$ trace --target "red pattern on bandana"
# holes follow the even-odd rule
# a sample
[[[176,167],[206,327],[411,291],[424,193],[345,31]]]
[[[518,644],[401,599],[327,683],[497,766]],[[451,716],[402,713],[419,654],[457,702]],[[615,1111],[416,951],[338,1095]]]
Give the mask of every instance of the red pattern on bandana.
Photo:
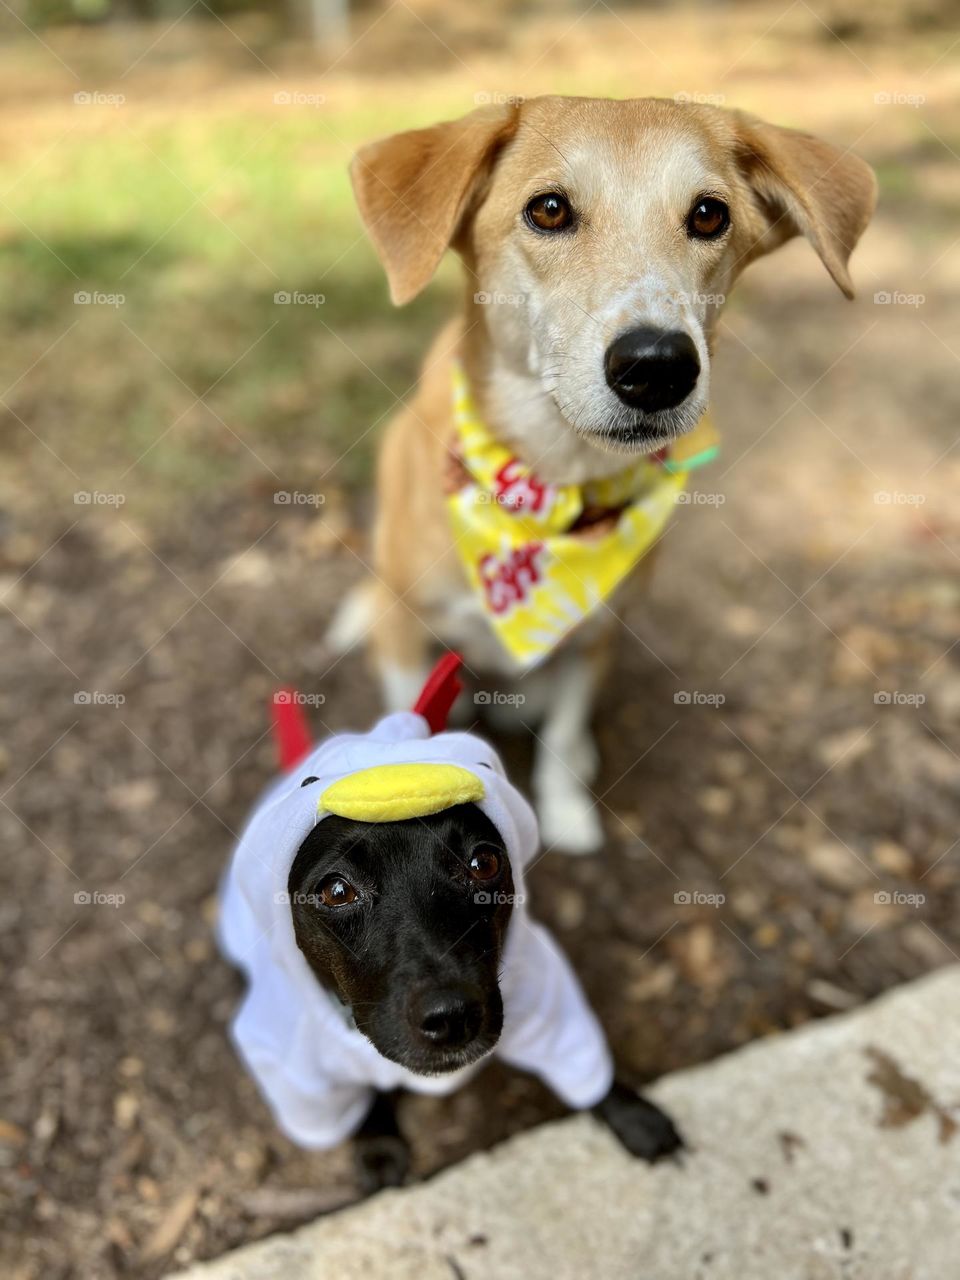
[[[494,494],[496,501],[512,512],[526,511],[540,512],[546,508],[552,495],[549,487],[542,482],[531,472],[526,471],[518,458],[512,457],[496,471],[494,478]]]
[[[545,550],[543,542],[535,541],[513,549],[504,560],[491,553],[484,555],[478,562],[478,572],[491,610],[497,614],[503,614],[516,604],[524,601],[529,594],[531,587],[541,580],[539,559]]]

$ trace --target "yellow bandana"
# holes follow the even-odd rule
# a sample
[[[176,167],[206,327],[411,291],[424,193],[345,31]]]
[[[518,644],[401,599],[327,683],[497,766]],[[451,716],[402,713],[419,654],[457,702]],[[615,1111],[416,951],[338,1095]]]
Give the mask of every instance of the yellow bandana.
[[[463,370],[457,362],[452,363],[455,437],[453,452],[456,489],[447,497],[454,535],[468,577],[499,640],[523,670],[534,666],[555,648],[566,634],[598,607],[659,537],[687,480],[688,472],[717,455],[717,435],[707,416],[690,433],[655,454],[642,457],[614,476],[580,485],[551,485],[543,482],[505,446],[496,440],[477,415]]]

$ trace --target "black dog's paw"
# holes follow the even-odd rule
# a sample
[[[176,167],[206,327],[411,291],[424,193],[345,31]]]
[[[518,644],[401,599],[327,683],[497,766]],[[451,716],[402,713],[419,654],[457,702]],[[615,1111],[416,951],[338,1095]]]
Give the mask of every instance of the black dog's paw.
[[[355,1164],[358,1184],[363,1193],[369,1195],[386,1188],[400,1186],[405,1182],[410,1166],[410,1147],[406,1140],[398,1134],[358,1135],[355,1139]]]
[[[393,1093],[377,1093],[361,1126],[354,1136],[354,1157],[357,1181],[363,1194],[372,1194],[384,1188],[402,1186],[408,1174],[411,1161],[410,1147],[400,1130],[396,1107],[397,1095]]]
[[[595,1108],[597,1114],[609,1127],[623,1146],[631,1155],[651,1163],[683,1149],[684,1142],[669,1116],[648,1100],[620,1082],[615,1082],[606,1096]]]

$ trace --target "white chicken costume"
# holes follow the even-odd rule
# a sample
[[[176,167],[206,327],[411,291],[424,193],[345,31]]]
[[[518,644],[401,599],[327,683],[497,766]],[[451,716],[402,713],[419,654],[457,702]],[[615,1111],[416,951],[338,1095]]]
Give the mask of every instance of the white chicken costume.
[[[288,875],[300,846],[315,825],[331,814],[374,822],[426,816],[460,803],[474,802],[499,831],[511,862],[516,898],[503,947],[500,985],[504,1011],[502,1034],[491,1053],[514,1066],[537,1074],[570,1108],[589,1108],[606,1096],[614,1077],[606,1040],[567,961],[546,930],[527,916],[523,871],[538,849],[538,831],[532,808],[508,780],[495,750],[472,733],[435,732],[438,674],[443,721],[459,685],[449,683],[460,660],[449,654],[433,675],[433,707],[422,695],[417,711],[389,714],[367,734],[338,734],[303,755],[302,728],[294,728],[302,743],[285,754],[298,762],[269,788],[249,820],[235,851],[222,887],[218,935],[223,952],[249,977],[249,988],[232,1025],[233,1040],[285,1134],[304,1148],[330,1148],[348,1137],[360,1126],[376,1092],[402,1088],[426,1094],[447,1094],[458,1088],[481,1063],[441,1075],[421,1076],[384,1057],[354,1025],[349,1011],[320,984],[297,945],[288,894]]]

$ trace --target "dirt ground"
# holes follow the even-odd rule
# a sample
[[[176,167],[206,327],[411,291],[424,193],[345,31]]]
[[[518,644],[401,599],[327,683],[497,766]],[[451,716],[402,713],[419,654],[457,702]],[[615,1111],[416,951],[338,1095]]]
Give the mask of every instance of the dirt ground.
[[[609,844],[598,858],[543,857],[531,876],[532,907],[570,953],[625,1073],[637,1083],[854,1004],[960,956],[960,667],[958,332],[958,76],[953,55],[931,70],[930,42],[866,47],[845,27],[810,125],[823,127],[833,101],[844,103],[840,133],[881,170],[880,214],[853,262],[859,300],[846,304],[805,244],[795,243],[746,277],[726,314],[716,354],[714,408],[724,447],[667,534],[652,595],[621,597],[617,666],[597,712],[603,767],[597,790]],[[274,767],[264,708],[280,681],[323,697],[311,714],[316,733],[370,723],[378,703],[360,654],[334,661],[320,640],[332,608],[361,573],[371,506],[363,483],[335,487],[305,447],[203,493],[164,518],[164,502],[66,505],[38,479],[44,448],[11,423],[2,506],[2,713],[0,945],[5,974],[0,1097],[0,1195],[5,1203],[2,1274],[21,1280],[146,1280],[334,1207],[356,1196],[348,1151],[307,1155],[279,1136],[226,1039],[242,983],[216,954],[211,934],[216,884],[237,829]],[[453,1098],[404,1103],[419,1176],[561,1113],[537,1082],[494,1065]],[[71,404],[31,378],[30,403],[8,401],[37,430],[34,410],[66,432]],[[273,503],[276,489],[328,492],[323,509]],[[874,104],[874,94],[923,85],[922,106]],[[505,743],[520,778],[529,765],[525,742]],[[758,38],[780,10],[755,17]]]

